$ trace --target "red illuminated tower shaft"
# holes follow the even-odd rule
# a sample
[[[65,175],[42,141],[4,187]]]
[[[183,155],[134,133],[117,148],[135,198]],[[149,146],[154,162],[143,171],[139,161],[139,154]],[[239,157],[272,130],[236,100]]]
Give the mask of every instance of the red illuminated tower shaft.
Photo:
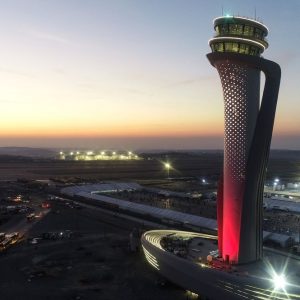
[[[222,250],[225,258],[234,261],[238,261],[239,245],[239,238],[241,230],[242,200],[244,192],[246,165],[249,151],[254,132],[259,106],[260,76],[260,71],[240,64],[226,61],[218,61],[215,64],[221,78],[224,96],[225,112],[224,162],[223,193],[223,232],[227,232],[223,241]]]

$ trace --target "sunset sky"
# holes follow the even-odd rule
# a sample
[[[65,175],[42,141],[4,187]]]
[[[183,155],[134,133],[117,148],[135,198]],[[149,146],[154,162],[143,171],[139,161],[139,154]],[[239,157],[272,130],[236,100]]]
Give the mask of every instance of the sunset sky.
[[[282,79],[272,145],[273,148],[300,149],[300,107],[299,103],[300,81],[300,37],[299,33],[300,1],[296,0],[219,1],[214,0],[21,0],[2,0],[0,14],[0,34],[1,38],[0,57],[0,91],[1,119],[0,146],[85,147],[142,149],[140,148],[161,149],[223,148],[223,99],[220,81],[216,70],[209,63],[205,55],[210,52],[208,41],[214,34],[212,20],[223,13],[252,17],[256,15],[270,30],[268,40],[270,45],[263,57],[279,62],[282,68]]]

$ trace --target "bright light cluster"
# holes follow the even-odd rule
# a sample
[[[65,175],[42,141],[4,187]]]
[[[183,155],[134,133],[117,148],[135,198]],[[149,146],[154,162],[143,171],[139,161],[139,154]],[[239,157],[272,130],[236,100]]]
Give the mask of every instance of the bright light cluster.
[[[105,160],[140,160],[141,158],[136,154],[131,151],[125,152],[109,151],[105,151],[101,150],[103,151],[60,151],[59,154],[59,159],[62,160],[67,160],[84,161]]]
[[[285,288],[287,284],[287,282],[285,276],[283,274],[279,274],[281,275],[275,273],[273,277],[273,282],[275,290],[285,290]]]
[[[166,163],[164,164],[166,169],[170,169],[171,167],[170,163]]]

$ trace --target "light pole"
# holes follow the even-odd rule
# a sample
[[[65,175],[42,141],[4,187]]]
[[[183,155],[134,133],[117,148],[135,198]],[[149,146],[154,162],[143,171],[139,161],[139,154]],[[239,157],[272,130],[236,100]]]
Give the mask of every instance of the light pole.
[[[277,186],[280,180],[277,178],[275,178],[273,184],[273,190],[276,191]]]

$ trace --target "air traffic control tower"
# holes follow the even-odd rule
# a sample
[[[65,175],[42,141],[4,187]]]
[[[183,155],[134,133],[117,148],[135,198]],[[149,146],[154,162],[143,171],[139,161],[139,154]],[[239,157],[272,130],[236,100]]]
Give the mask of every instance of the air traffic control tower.
[[[215,35],[209,42],[212,52],[207,55],[210,62],[218,71],[222,83],[225,111],[224,163],[223,176],[220,182],[218,197],[218,240],[219,252],[224,260],[232,264],[240,264],[253,262],[262,259],[262,218],[264,181],[267,165],[271,140],[281,73],[279,65],[260,56],[268,46],[266,38],[268,31],[267,27],[258,21],[246,18],[230,16],[222,16],[214,20]],[[261,101],[260,100],[260,90],[261,70],[265,76],[265,84]]]

